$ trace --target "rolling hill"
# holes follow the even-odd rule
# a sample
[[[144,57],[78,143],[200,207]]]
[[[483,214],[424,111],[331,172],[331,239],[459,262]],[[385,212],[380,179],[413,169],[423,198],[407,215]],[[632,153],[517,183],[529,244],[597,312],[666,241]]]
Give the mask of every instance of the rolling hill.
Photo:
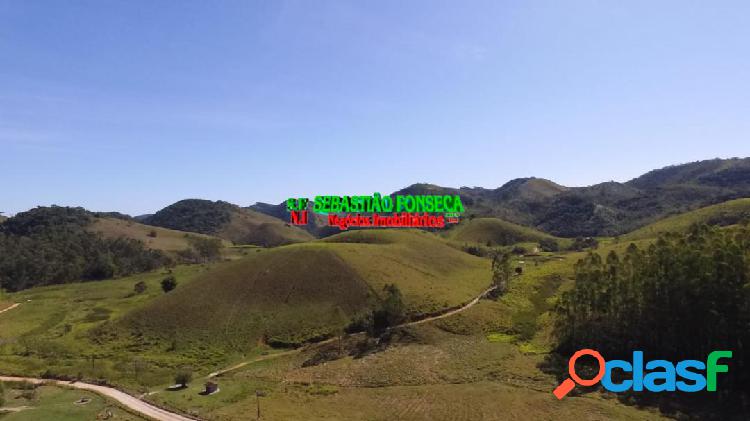
[[[731,225],[750,220],[750,199],[736,199],[719,204],[697,209],[692,211],[668,217],[638,229],[623,236],[622,239],[627,240],[637,240],[649,238],[654,238],[661,234],[668,232],[678,232],[687,230],[691,225],[705,223],[703,224],[724,226]]]
[[[149,249],[142,242],[126,236],[103,236],[89,230],[95,214],[81,208],[52,206],[35,208],[15,215],[0,224],[0,284],[4,289],[18,290],[40,285],[73,282],[83,280],[99,280],[127,275],[151,270],[169,263],[170,259],[159,250]]]
[[[176,230],[194,232],[216,236],[237,244],[250,244],[264,246],[272,246],[307,241],[313,239],[312,235],[277,218],[247,208],[243,208],[226,202],[195,199],[185,199],[177,202],[141,220],[146,224]]]
[[[429,232],[369,230],[345,233],[312,243],[292,245],[256,252],[247,257],[202,274],[191,283],[155,300],[147,306],[133,312],[119,322],[119,326],[146,336],[164,338],[179,332],[180,339],[190,342],[202,342],[235,349],[243,349],[262,340],[270,343],[295,344],[337,333],[369,311],[383,295],[383,286],[393,282],[401,289],[408,314],[428,313],[467,302],[490,284],[489,262],[456,250]]]
[[[562,237],[620,235],[672,214],[687,211],[737,198],[750,197],[750,158],[733,158],[729,159],[716,159],[671,166],[649,172],[625,183],[611,181],[584,187],[565,187],[548,180],[536,178],[521,178],[512,180],[496,189],[462,187],[458,189],[422,183],[414,184],[393,194],[459,194],[467,210],[467,214],[479,217],[496,217],[515,223],[534,227],[545,232]]]
[[[298,227],[303,229],[315,237],[322,238],[339,233],[341,231],[336,227],[328,226],[326,216],[309,212],[309,220],[307,225]],[[249,206],[248,209],[277,218],[283,221],[290,221],[290,213],[287,209],[286,201],[276,205],[262,202],[258,202],[253,205]],[[312,203],[308,203],[308,210],[312,211]]]
[[[112,239],[124,237],[142,241],[148,248],[163,251],[169,253],[175,253],[189,248],[192,246],[189,240],[189,236],[209,238],[216,238],[204,234],[190,233],[159,227],[142,224],[135,221],[110,217],[94,217],[92,221],[86,228],[90,232],[100,233],[103,237]],[[231,245],[228,241],[223,240],[225,246]]]
[[[475,218],[463,221],[460,224],[446,232],[446,236],[454,241],[472,243],[488,244],[492,246],[500,245],[504,246],[522,242],[538,242],[544,239],[553,240],[563,240],[537,230],[509,222],[496,218]]]

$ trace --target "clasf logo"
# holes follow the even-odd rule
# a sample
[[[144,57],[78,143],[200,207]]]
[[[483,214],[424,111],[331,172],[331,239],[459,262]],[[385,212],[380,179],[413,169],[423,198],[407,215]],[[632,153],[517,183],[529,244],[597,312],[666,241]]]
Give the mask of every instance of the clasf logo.
[[[639,391],[647,390],[653,392],[675,391],[690,392],[697,392],[705,389],[710,392],[716,391],[717,373],[728,373],[728,366],[717,362],[722,358],[732,358],[732,351],[714,351],[709,354],[705,363],[698,360],[687,360],[681,361],[676,364],[665,360],[652,360],[644,364],[643,351],[634,351],[632,361],[617,360],[605,361],[599,352],[589,349],[578,350],[570,359],[568,365],[570,377],[562,382],[552,393],[559,399],[565,397],[577,384],[583,386],[592,386],[600,382],[605,389],[612,392],[623,392],[628,390]],[[575,366],[576,360],[585,355],[592,356],[597,360],[599,367],[597,375],[591,379],[583,379],[576,374]],[[631,378],[616,384],[612,378],[612,374],[616,369],[626,373],[631,373]]]

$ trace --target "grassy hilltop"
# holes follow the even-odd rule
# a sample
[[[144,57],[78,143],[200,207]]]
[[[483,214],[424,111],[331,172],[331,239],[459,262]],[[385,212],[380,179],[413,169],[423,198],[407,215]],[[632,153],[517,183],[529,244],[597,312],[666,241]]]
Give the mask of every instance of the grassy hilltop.
[[[274,246],[310,240],[314,238],[309,233],[282,220],[247,208],[243,208],[226,202],[195,199],[186,199],[175,203],[142,220],[147,224],[177,230],[213,235],[238,244],[252,244],[262,246]]]
[[[145,246],[151,249],[160,250],[169,253],[175,253],[192,247],[189,236],[205,238],[216,238],[205,234],[191,233],[142,224],[133,220],[129,220],[107,217],[96,217],[87,228],[91,232],[99,233],[105,238],[109,238],[113,239],[122,237],[134,239],[143,242]],[[226,240],[222,240],[224,246],[231,246],[230,242]]]
[[[319,337],[336,334],[357,318],[367,313],[381,298],[385,284],[394,283],[401,289],[409,315],[426,313],[465,303],[486,288],[490,283],[487,262],[454,249],[432,234],[421,232],[398,232],[375,230],[339,234],[323,241],[254,252],[242,259],[201,275],[189,285],[154,301],[147,306],[128,315],[120,324],[144,334],[167,338],[178,332],[180,340],[209,343],[221,347],[244,349],[262,340],[273,343],[297,344]]]
[[[531,242],[538,242],[544,240],[565,241],[565,240],[532,228],[512,223],[496,218],[473,218],[462,222],[454,228],[446,232],[447,237],[456,242],[487,244],[491,246],[508,246],[516,243]]]
[[[620,237],[624,240],[635,240],[649,238],[654,238],[663,233],[686,231],[691,225],[698,224],[703,224],[724,226],[733,225],[746,220],[750,220],[750,199],[739,199],[697,209],[693,211],[671,216],[657,221]]]

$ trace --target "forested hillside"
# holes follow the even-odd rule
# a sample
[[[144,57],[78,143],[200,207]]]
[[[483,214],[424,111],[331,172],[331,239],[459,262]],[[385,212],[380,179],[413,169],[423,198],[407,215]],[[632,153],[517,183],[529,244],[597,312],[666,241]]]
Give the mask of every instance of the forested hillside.
[[[264,246],[274,246],[305,241],[313,239],[312,235],[298,227],[290,226],[287,221],[247,208],[243,208],[227,202],[196,199],[186,199],[177,202],[160,210],[153,215],[142,219],[142,223],[176,230],[193,232],[214,235],[237,244],[250,244]]]
[[[142,242],[123,237],[106,239],[85,229],[93,216],[82,208],[74,208],[53,206],[36,208],[16,215],[0,224],[0,288],[13,291],[40,285],[70,282],[80,280],[95,280],[116,277],[153,269],[168,263],[168,259],[161,251],[147,249]]]
[[[610,181],[584,187],[565,187],[548,180],[537,178],[520,178],[512,180],[495,189],[476,187],[451,188],[422,183],[411,185],[393,194],[460,194],[468,216],[495,217],[519,224],[531,226],[551,234],[564,237],[621,235],[667,216],[726,201],[750,196],[750,158],[734,158],[701,161],[654,170],[625,183]]]
[[[729,230],[697,224],[689,232],[666,234],[645,250],[631,244],[624,253],[611,252],[605,257],[593,252],[576,264],[576,280],[574,288],[562,296],[558,310],[557,335],[560,339],[559,350],[568,355],[577,349],[586,348],[596,349],[609,359],[630,358],[632,350],[642,350],[649,360],[662,359],[673,361],[704,358],[714,350],[733,350],[731,371],[719,379],[718,398],[739,405],[747,405],[750,358],[745,346],[750,340],[750,229],[747,225]],[[709,393],[711,400],[718,395]]]

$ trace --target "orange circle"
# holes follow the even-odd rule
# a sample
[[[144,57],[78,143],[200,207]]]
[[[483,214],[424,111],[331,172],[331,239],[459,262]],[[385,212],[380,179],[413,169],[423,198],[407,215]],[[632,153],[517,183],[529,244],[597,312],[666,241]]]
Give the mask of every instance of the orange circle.
[[[590,349],[583,349],[576,352],[569,360],[569,374],[571,379],[581,386],[592,386],[598,383],[605,374],[605,361],[601,354],[594,350]],[[589,380],[580,379],[575,370],[575,363],[577,359],[585,355],[590,355],[597,359],[599,363],[599,370],[596,376]]]

